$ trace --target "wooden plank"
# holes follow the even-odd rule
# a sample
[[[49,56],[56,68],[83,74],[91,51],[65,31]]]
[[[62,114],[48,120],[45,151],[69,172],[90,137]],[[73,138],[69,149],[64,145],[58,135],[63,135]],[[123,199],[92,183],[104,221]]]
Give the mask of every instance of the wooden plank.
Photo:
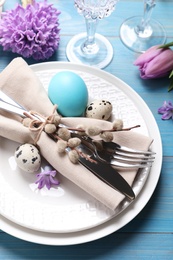
[[[165,233],[165,232],[173,234],[173,173],[172,175],[173,169],[173,162],[172,157],[164,157],[163,166],[163,170],[162,170],[159,182],[153,195],[149,202],[136,218],[123,228],[120,232],[133,232],[137,233],[144,232],[156,232],[161,233],[161,232]]]
[[[156,233],[149,233],[151,234],[143,233],[139,234],[129,233],[115,233],[105,238],[89,243],[78,245],[65,247],[61,246],[55,247],[49,246],[45,246],[29,243],[15,238],[4,233],[0,237],[0,259],[5,260],[17,259],[15,260],[33,259],[31,260],[39,259],[43,260],[45,259],[76,260],[86,259],[91,260],[103,260],[124,259],[128,260],[131,259],[135,259],[146,260],[150,259],[155,260],[173,260],[173,235],[165,233],[164,234]]]

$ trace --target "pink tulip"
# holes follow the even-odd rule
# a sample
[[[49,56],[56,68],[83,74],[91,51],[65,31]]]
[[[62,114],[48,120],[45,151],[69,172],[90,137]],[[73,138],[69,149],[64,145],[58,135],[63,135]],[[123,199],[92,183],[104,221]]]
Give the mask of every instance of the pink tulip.
[[[169,75],[170,71],[173,70],[173,51],[169,48],[157,48],[160,46],[153,46],[144,53],[140,55],[134,63],[134,65],[139,66],[140,74],[141,78],[145,79],[158,78],[163,77]]]

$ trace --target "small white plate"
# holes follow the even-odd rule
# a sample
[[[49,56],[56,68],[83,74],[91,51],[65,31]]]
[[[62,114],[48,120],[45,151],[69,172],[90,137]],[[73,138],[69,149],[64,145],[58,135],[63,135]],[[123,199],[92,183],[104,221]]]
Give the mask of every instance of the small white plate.
[[[156,123],[154,117],[145,103],[136,92],[121,80],[106,72],[86,66],[63,62],[49,62],[30,66],[39,77],[42,82],[44,87],[47,88],[51,77],[60,70],[71,70],[82,76],[86,82],[91,100],[96,99],[105,99],[110,101],[113,105],[113,117],[122,118],[126,127],[138,124],[142,127],[134,130],[150,136],[154,139],[152,150],[157,152],[155,161],[150,172],[146,169],[140,172],[139,178],[135,182],[134,187],[137,191],[138,196],[131,206],[125,201],[121,207],[115,212],[110,210],[86,193],[66,179],[62,177],[60,178],[61,186],[57,189],[52,189],[48,191],[45,189],[39,191],[34,184],[35,176],[21,171],[16,167],[13,155],[18,144],[0,137],[1,144],[0,151],[1,162],[0,169],[0,214],[4,216],[0,218],[0,222],[6,222],[4,230],[8,230],[8,226],[13,226],[14,235],[18,237],[18,232],[20,238],[35,242],[46,244],[75,244],[93,240],[114,232],[126,224],[137,215],[149,200],[157,184],[160,174],[162,159],[162,148],[160,134]],[[44,241],[40,238],[44,236]]]

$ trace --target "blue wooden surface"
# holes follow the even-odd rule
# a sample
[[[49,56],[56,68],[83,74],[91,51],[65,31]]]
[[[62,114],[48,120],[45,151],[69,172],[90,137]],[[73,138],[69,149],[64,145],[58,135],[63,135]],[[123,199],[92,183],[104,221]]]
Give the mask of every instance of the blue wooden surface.
[[[165,99],[173,101],[173,92],[166,92],[169,82],[167,78],[154,80],[141,80],[137,68],[132,64],[138,55],[127,49],[121,42],[119,38],[119,28],[124,19],[134,15],[138,15],[142,14],[142,0],[118,1],[116,10],[110,17],[100,21],[100,26],[98,26],[98,32],[106,36],[112,44],[114,49],[114,57],[111,63],[105,70],[120,78],[132,87],[145,101],[151,110],[156,120],[160,130],[163,146],[163,163],[160,180],[154,193],[151,199],[139,215],[128,224],[117,232],[99,240],[79,245],[69,246],[45,246],[27,242],[11,236],[0,230],[0,259],[41,259],[67,259],[71,260],[84,259],[96,260],[131,259],[150,259],[169,260],[173,259],[173,140],[173,120],[163,121],[157,111]],[[61,31],[61,42],[58,51],[48,61],[66,61],[65,47],[71,37],[76,34],[85,30],[85,26],[83,18],[79,16],[73,6],[73,0],[52,0],[56,7],[60,9],[62,13],[60,17]],[[159,21],[164,25],[167,35],[167,41],[173,41],[173,0],[158,0],[156,7],[153,13],[153,18]],[[6,52],[3,52],[0,47],[0,71],[17,55]],[[7,9],[14,7],[17,0],[7,0],[5,7]],[[37,63],[31,59],[25,60],[30,64]]]

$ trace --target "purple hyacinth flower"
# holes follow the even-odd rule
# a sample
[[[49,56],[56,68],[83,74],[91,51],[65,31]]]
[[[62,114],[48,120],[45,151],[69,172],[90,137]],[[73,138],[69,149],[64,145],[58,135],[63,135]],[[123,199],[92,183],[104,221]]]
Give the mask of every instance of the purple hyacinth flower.
[[[168,102],[164,101],[163,106],[162,106],[158,109],[158,113],[162,114],[164,116],[160,117],[164,120],[166,120],[172,118],[173,120],[173,106],[171,102],[169,100]]]
[[[48,166],[45,166],[44,171],[43,171],[40,173],[35,176],[37,176],[37,180],[36,180],[35,184],[38,184],[38,189],[42,189],[45,185],[46,186],[48,190],[49,189],[53,186],[55,185],[59,185],[61,183],[55,178],[56,174],[56,170],[52,170],[52,167]]]
[[[2,14],[2,18],[0,21],[0,45],[2,45],[4,51],[9,50],[13,52],[21,55],[26,58],[32,57],[36,60],[42,60],[47,59],[53,55],[54,51],[58,48],[60,39],[59,19],[58,17],[60,13],[56,8],[53,8],[52,4],[48,4],[46,0],[42,2],[37,2],[33,0],[32,4],[28,4],[26,8],[25,8],[18,4],[15,9],[9,10],[3,13]]]

